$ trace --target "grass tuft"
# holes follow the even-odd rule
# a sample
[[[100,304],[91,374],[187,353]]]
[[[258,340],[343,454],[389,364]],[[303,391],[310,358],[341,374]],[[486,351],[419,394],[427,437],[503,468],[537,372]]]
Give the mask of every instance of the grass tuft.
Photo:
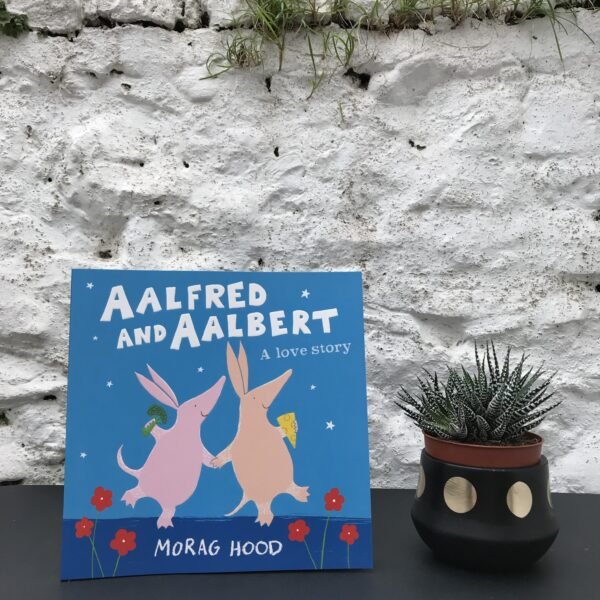
[[[223,52],[214,52],[208,58],[206,64],[206,68],[209,75],[205,78],[214,78],[228,71],[233,68],[248,68],[255,67],[262,64],[264,59],[263,52],[263,40],[260,35],[238,31],[226,40],[225,44],[225,48]]]
[[[356,0],[244,0],[242,9],[232,20],[233,30],[222,51],[211,54],[206,63],[208,77],[216,77],[234,68],[250,68],[264,64],[269,48],[276,50],[278,71],[283,67],[289,34],[302,35],[306,42],[308,60],[311,71],[309,98],[313,96],[325,79],[339,68],[348,71],[359,45],[359,29],[383,31],[423,28],[427,33],[432,33],[426,25],[440,15],[449,18],[456,27],[467,18],[503,20],[506,24],[515,25],[530,19],[546,17],[550,22],[559,57],[564,61],[559,37],[568,32],[567,25],[572,25],[592,41],[590,37],[577,23],[576,8],[598,10],[600,0],[497,0],[373,0],[365,6]]]

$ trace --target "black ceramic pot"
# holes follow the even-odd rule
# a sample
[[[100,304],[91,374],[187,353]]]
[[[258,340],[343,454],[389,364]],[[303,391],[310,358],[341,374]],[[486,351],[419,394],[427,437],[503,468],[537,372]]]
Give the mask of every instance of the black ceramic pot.
[[[529,467],[500,469],[461,466],[434,459],[422,450],[419,484],[411,515],[417,531],[436,557],[444,561],[470,568],[497,570],[523,568],[538,560],[551,546],[558,532],[558,525],[554,515],[549,489],[548,463],[544,455],[538,464]]]

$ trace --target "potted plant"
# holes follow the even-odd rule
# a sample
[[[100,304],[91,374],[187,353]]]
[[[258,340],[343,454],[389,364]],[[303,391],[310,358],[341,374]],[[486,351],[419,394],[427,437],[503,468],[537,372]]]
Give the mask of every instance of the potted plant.
[[[523,567],[539,559],[550,548],[559,530],[553,511],[549,488],[548,462],[542,454],[542,437],[531,432],[559,402],[548,402],[554,395],[549,390],[551,378],[541,369],[525,368],[526,355],[511,367],[509,348],[501,366],[492,343],[487,345],[482,359],[475,344],[475,372],[470,373],[462,366],[460,371],[449,368],[444,380],[426,370],[424,379],[418,378],[418,393],[412,394],[402,387],[397,405],[424,431],[425,447],[421,454],[419,481],[411,515],[418,533],[439,559],[472,568],[503,569]]]

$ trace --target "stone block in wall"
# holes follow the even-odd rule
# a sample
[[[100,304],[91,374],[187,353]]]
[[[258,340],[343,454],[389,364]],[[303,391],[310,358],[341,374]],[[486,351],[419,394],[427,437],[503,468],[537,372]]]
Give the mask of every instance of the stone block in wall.
[[[209,17],[210,25],[216,27],[226,27],[231,25],[234,18],[241,13],[244,8],[245,0],[202,0],[202,4]]]
[[[29,26],[33,29],[47,31],[59,34],[66,34],[80,30],[83,25],[83,0],[77,0],[44,0],[6,0],[7,9],[13,13],[27,14]]]
[[[248,6],[246,0],[201,0],[202,5],[209,18],[210,25],[214,27],[228,27],[232,26],[236,19],[243,20],[243,15],[248,12]],[[335,8],[335,0],[314,0],[314,3],[311,7],[315,14],[315,22],[317,20],[323,24],[329,24],[331,16]]]
[[[86,0],[86,18],[93,18],[94,13],[99,17],[122,24],[129,23],[150,23],[170,29],[174,29],[178,21],[182,19],[183,0],[163,0],[159,3],[155,0]]]
[[[204,20],[208,15],[203,6],[202,0],[184,0],[182,8],[182,15],[181,19],[184,26],[189,29],[196,29],[207,25],[208,23]]]
[[[361,21],[364,26],[377,29],[382,28],[388,23],[390,15],[393,10],[391,3],[381,0],[355,0],[357,1],[348,2],[343,12],[346,17],[352,21]]]

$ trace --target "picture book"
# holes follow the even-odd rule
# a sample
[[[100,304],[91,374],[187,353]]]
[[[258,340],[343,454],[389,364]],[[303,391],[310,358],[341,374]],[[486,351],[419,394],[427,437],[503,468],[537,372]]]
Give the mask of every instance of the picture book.
[[[353,272],[315,272],[297,273],[97,270],[72,271],[66,453],[61,578],[65,580],[150,574],[371,568],[372,564],[368,438],[361,273]]]

